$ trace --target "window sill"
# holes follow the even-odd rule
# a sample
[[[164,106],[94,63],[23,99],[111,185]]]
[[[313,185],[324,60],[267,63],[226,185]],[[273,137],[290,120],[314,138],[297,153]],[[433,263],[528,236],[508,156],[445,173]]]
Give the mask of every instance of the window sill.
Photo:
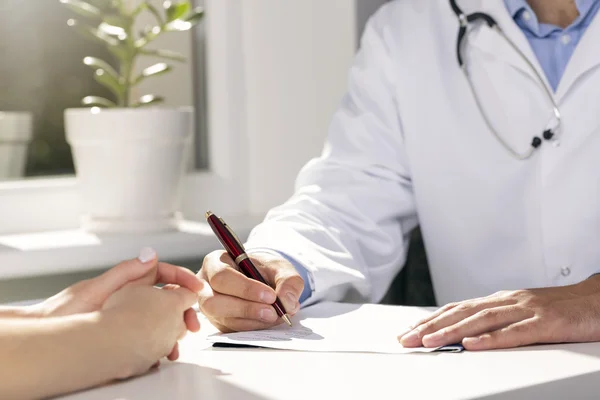
[[[183,221],[176,232],[142,235],[93,235],[77,229],[13,235],[0,235],[0,280],[4,280],[87,271],[110,267],[124,260],[136,257],[140,249],[147,246],[154,248],[162,260],[171,261],[199,259],[210,252],[221,247],[207,223]],[[227,219],[243,241],[252,229],[261,219],[256,216],[246,216]]]

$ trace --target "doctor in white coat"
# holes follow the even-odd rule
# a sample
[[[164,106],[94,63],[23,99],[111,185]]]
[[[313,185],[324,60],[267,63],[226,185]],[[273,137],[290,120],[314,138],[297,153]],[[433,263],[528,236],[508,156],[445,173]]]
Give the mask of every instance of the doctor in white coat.
[[[398,335],[404,346],[437,346],[460,342],[472,350],[502,348],[541,343],[600,340],[600,275],[600,220],[600,21],[598,0],[394,0],[380,9],[368,24],[349,81],[349,90],[333,120],[322,156],[308,163],[298,176],[296,193],[284,204],[271,210],[263,223],[254,229],[246,245],[255,263],[276,289],[244,277],[222,250],[207,256],[198,275],[209,282],[198,303],[205,314],[223,331],[261,329],[280,323],[271,305],[277,294],[291,315],[302,306],[325,300],[379,302],[405,261],[410,231],[421,225],[436,297],[442,309]]]

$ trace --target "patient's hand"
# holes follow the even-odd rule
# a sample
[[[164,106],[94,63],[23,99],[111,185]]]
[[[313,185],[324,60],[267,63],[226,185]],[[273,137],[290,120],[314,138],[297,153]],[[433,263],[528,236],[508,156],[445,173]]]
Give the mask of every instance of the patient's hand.
[[[153,285],[160,283],[184,287],[195,293],[199,292],[203,286],[200,280],[190,271],[181,267],[159,262],[156,254],[153,249],[146,248],[141,251],[138,258],[123,262],[103,274],[91,279],[78,282],[43,302],[32,307],[33,315],[39,317],[54,317],[99,311],[109,297],[128,283],[147,284]],[[190,309],[186,314],[186,320],[192,330],[199,324],[194,311]]]
[[[108,333],[121,336],[120,343],[126,344],[120,350],[127,361],[127,368],[119,373],[119,378],[126,378],[146,372],[152,366],[157,364],[162,357],[167,357],[171,360],[178,359],[178,340],[182,338],[188,330],[198,331],[199,323],[194,329],[190,329],[185,313],[197,302],[197,294],[183,287],[172,287],[168,290],[157,288],[150,284],[140,284],[132,283],[125,286],[111,295],[105,303],[101,312],[106,322]]]

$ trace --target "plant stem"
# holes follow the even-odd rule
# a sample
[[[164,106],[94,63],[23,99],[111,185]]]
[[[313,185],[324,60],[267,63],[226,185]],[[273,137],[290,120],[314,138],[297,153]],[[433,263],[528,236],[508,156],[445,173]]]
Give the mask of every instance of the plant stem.
[[[127,38],[125,42],[127,47],[126,56],[122,61],[121,59],[120,73],[124,81],[124,88],[122,97],[119,106],[122,107],[129,107],[131,103],[132,76],[134,68],[134,60],[137,55],[137,51],[133,34],[133,22],[124,28]],[[133,21],[132,17],[131,21]]]

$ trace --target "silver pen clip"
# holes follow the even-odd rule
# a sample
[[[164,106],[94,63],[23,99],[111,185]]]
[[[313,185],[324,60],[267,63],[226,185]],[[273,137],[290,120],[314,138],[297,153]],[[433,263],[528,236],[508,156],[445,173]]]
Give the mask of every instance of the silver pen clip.
[[[221,222],[230,233],[244,252],[245,252],[245,248],[238,236],[236,234],[225,222],[222,218],[218,217]]]

